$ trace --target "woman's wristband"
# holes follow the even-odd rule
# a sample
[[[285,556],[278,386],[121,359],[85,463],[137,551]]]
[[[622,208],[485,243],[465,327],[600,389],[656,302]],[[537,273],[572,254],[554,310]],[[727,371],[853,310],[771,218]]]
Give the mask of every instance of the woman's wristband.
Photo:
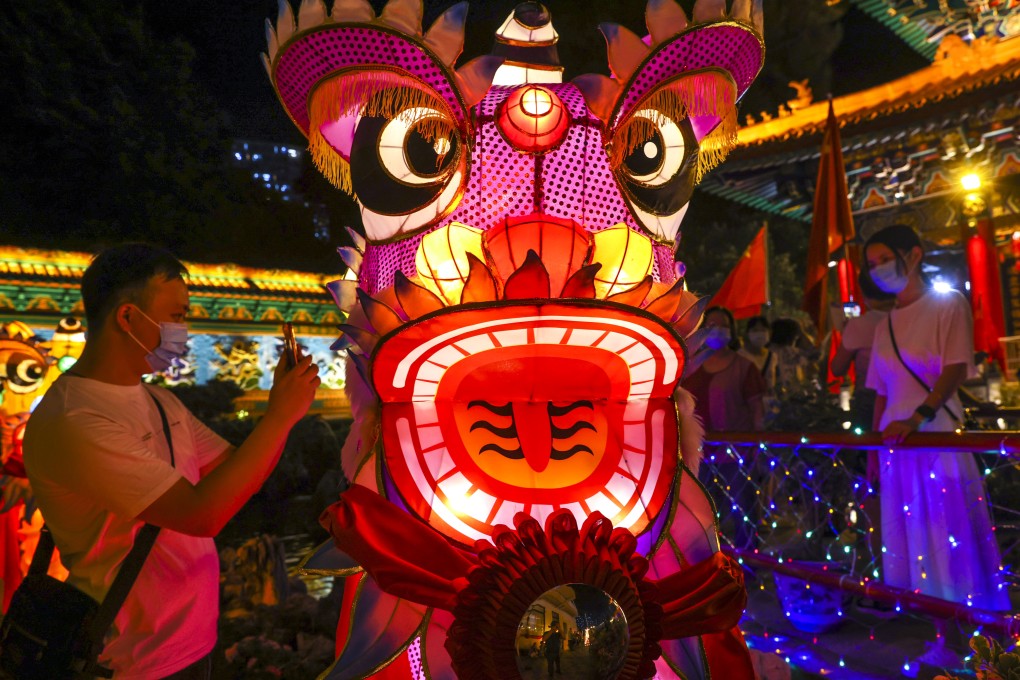
[[[933,421],[936,415],[936,410],[926,404],[923,403],[915,409],[914,413],[918,415],[922,420],[924,422],[929,422]]]

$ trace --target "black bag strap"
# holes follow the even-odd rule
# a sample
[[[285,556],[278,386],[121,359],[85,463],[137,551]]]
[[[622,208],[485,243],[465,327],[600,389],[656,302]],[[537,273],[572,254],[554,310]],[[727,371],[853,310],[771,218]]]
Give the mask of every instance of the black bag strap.
[[[44,524],[40,532],[39,540],[28,571],[28,575],[45,575],[51,562],[55,546],[49,527]]]
[[[894,351],[901,364],[914,379],[919,384],[930,394],[932,390],[905,362],[900,353],[895,337],[892,321],[892,314],[890,313],[887,318],[890,337]],[[951,418],[958,423],[962,421],[957,416],[945,403],[941,406]]]
[[[90,641],[100,650],[107,631],[112,624],[138,576],[160,532],[160,527],[148,523],[137,533],[133,546],[121,566],[106,596],[101,603],[88,631]],[[41,531],[39,543],[34,553],[29,573],[43,575],[47,572],[54,549],[54,541],[48,526],[44,525]],[[164,434],[170,451],[171,465],[175,467],[175,458],[171,433],[169,423],[163,406],[151,390],[147,390],[159,413]]]
[[[139,574],[160,532],[160,527],[146,523],[136,536],[133,547],[123,562],[117,575],[90,626],[89,633],[93,642],[101,645],[107,631],[112,624]],[[170,451],[171,465],[175,467],[175,459],[172,438],[169,423],[163,406],[151,390],[147,390],[159,413],[165,437]]]

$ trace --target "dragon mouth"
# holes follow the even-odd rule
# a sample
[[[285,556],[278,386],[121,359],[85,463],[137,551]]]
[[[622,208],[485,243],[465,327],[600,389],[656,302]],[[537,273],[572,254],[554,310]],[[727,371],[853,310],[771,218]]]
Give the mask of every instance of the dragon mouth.
[[[372,380],[382,402],[384,461],[395,488],[409,509],[449,537],[467,544],[489,536],[497,524],[512,525],[514,514],[525,511],[540,522],[559,508],[570,510],[580,521],[596,510],[637,534],[646,529],[664,507],[677,466],[677,419],[672,393],[682,372],[684,351],[674,331],[657,318],[634,308],[603,301],[520,301],[450,307],[404,326],[381,340],[373,358]]]

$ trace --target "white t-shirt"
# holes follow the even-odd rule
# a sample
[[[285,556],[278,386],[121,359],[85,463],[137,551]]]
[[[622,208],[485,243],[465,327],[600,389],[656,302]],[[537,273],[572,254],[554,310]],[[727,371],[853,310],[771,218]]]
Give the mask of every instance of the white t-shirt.
[[[867,378],[873,342],[877,326],[887,323],[887,312],[875,310],[868,310],[865,314],[859,317],[848,319],[842,332],[842,343],[845,348],[854,355],[855,384],[864,388]]]
[[[53,384],[31,416],[24,440],[24,457],[29,480],[69,575],[68,582],[99,601],[103,600],[143,523],[135,518],[183,476],[193,483],[199,482],[201,468],[219,457],[230,445],[198,421],[171,392],[158,388],[116,385],[65,374]],[[100,662],[114,669],[116,680],[151,680],[179,671],[211,652],[217,637],[219,562],[213,539],[193,537],[163,528],[109,633]],[[170,422],[176,469],[172,465],[159,414],[149,392],[157,394]]]
[[[904,361],[930,387],[934,386],[944,367],[959,363],[967,365],[967,376],[974,376],[973,323],[969,305],[965,297],[957,291],[942,293],[928,291],[922,297],[905,307],[893,309],[890,313],[897,344]],[[887,398],[886,406],[879,428],[884,428],[890,421],[908,418],[929,394],[907,371],[896,356],[886,322],[876,327],[866,385]],[[952,431],[958,424],[940,407],[933,422],[921,424],[921,431]],[[945,404],[958,417],[962,417],[963,408],[955,393]]]

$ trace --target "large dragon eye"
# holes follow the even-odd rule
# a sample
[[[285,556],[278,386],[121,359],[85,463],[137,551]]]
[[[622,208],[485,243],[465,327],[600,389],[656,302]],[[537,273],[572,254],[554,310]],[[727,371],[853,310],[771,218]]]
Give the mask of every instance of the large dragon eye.
[[[6,373],[7,386],[12,392],[22,394],[31,392],[38,388],[46,373],[45,366],[41,364],[34,358],[19,358],[16,354],[13,361],[8,362]]]
[[[459,149],[459,141],[455,130],[440,112],[430,109],[410,109],[396,119],[385,122],[380,132],[378,150],[380,163],[390,176],[397,181],[413,185],[432,185],[440,183],[448,174]]]
[[[637,184],[653,187],[660,187],[675,176],[683,165],[687,146],[683,139],[683,134],[677,124],[664,116],[656,116],[655,112],[648,109],[644,109],[633,114],[652,123],[651,137],[643,143],[639,143],[623,160],[623,171],[627,178]]]
[[[362,207],[363,220],[369,240],[379,241],[410,233],[429,225],[452,209],[461,184],[463,161],[462,146],[459,133],[449,115],[437,109],[425,107],[407,108],[394,117],[366,116],[359,119],[351,151],[351,161],[353,188]]]
[[[657,236],[669,240],[674,239],[694,187],[694,171],[698,156],[698,143],[687,119],[676,121],[655,109],[645,108],[635,112],[621,128],[621,132],[629,127],[628,134],[620,134],[620,138],[633,140],[616,165],[616,174],[636,216],[648,230]]]

